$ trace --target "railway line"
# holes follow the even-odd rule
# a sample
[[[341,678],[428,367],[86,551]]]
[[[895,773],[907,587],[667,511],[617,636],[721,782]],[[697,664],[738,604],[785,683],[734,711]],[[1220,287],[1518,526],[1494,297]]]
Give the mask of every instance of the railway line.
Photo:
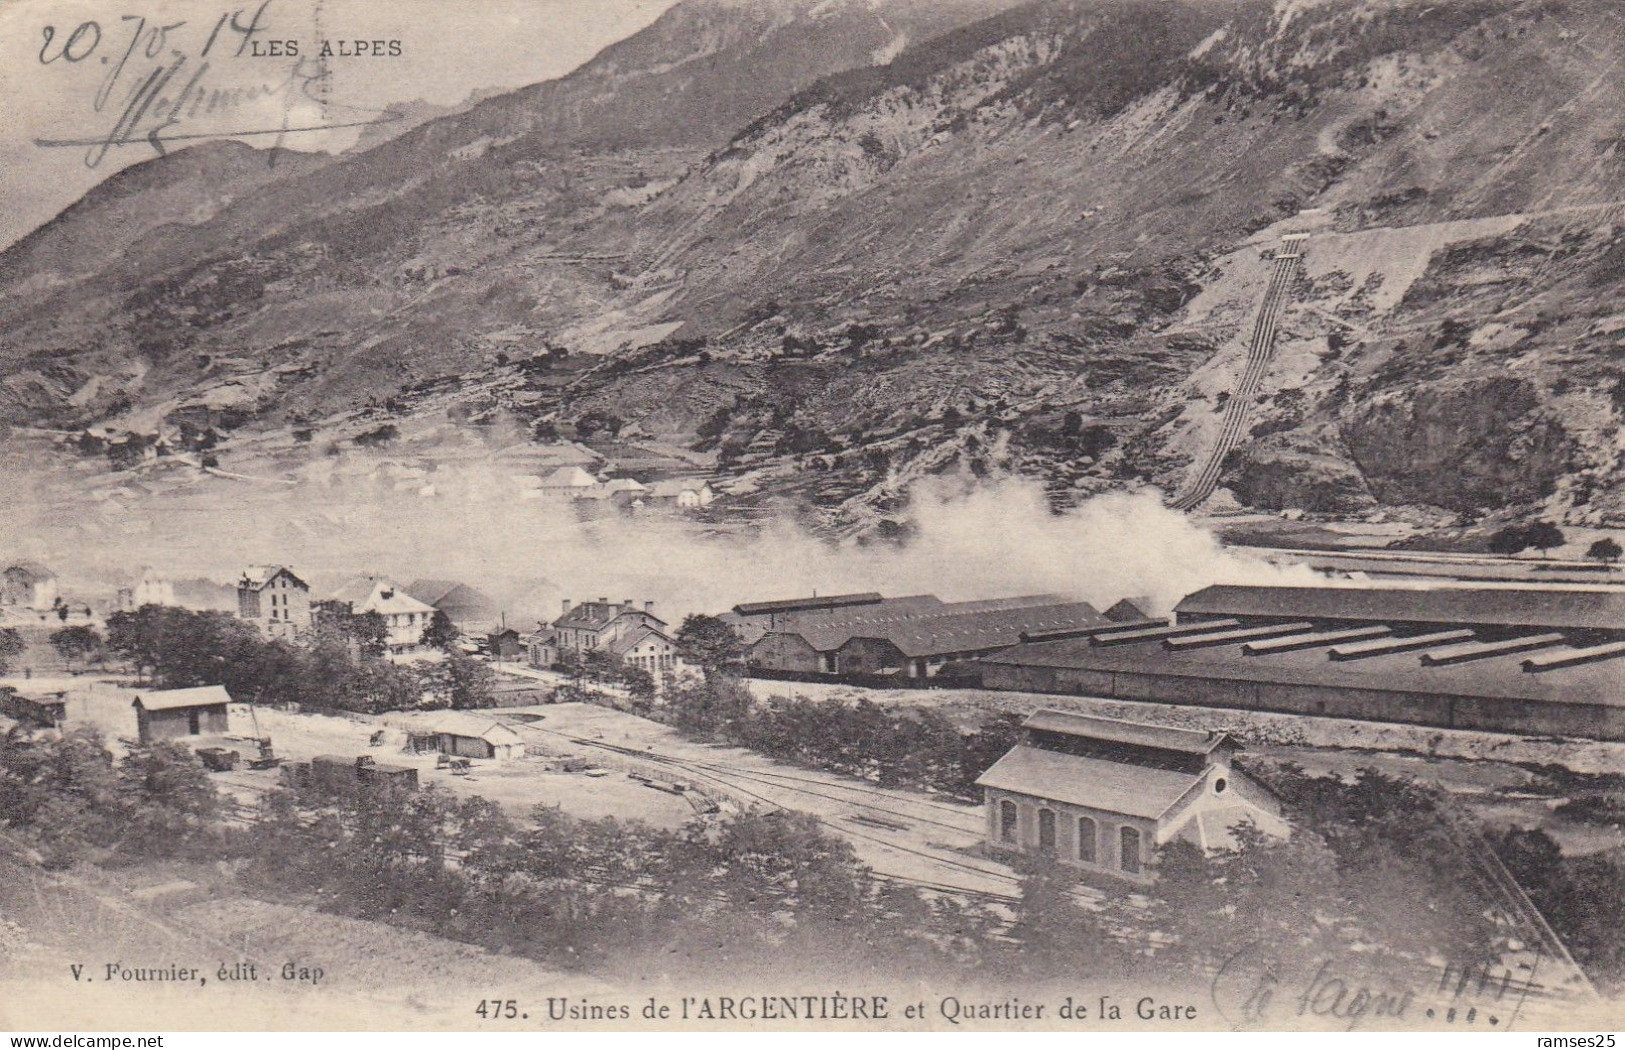
[[[929,800],[909,799],[904,793],[750,768],[731,764],[693,760],[625,747],[531,724],[521,729],[543,734],[578,747],[596,749],[667,771],[668,776],[674,771],[745,804],[758,804],[774,809],[793,809],[807,813],[836,835],[862,845],[866,861],[878,877],[931,889],[1013,904],[1021,880],[1006,867],[961,852],[981,837],[981,813],[966,807],[959,809]],[[965,840],[960,845],[923,842],[917,826]],[[958,822],[939,819],[946,815],[960,815]],[[877,813],[880,819],[863,822],[861,818]]]
[[[1205,502],[1216,488],[1227,456],[1240,443],[1255,400],[1269,369],[1282,314],[1301,266],[1302,244],[1307,235],[1291,234],[1286,236],[1275,256],[1268,285],[1251,333],[1244,369],[1226,405],[1220,431],[1202,466],[1185,489],[1170,505],[1175,509],[1188,512]]]

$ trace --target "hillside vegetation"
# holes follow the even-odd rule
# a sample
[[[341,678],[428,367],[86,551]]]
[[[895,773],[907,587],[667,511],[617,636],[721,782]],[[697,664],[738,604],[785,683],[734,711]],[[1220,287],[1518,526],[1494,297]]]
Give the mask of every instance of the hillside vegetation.
[[[1216,435],[1279,237],[1309,232],[1304,263],[1248,433],[1226,465],[1221,485],[1242,505],[1360,517],[1399,507],[1469,522],[1505,511],[1596,524],[1625,520],[1619,461],[1625,229],[1620,16],[1603,0],[1079,0],[813,3],[796,0],[689,0],[567,78],[484,101],[355,156],[284,171],[203,213],[99,246],[82,204],[0,259],[0,421],[68,430],[154,417],[224,386],[251,388],[236,433],[342,425],[364,413],[445,412],[425,389],[479,388],[472,414],[555,432],[592,413],[611,414],[632,436],[711,454],[753,499],[793,499],[857,527],[890,513],[915,478],[958,468],[1041,476],[1057,504],[1147,480],[1174,491]],[[103,191],[140,200],[164,190],[155,180]]]

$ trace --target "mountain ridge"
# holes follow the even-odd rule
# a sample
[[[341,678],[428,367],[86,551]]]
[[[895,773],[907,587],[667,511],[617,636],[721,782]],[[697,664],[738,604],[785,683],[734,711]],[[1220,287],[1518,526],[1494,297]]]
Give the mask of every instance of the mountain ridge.
[[[416,405],[415,389],[461,374],[499,411],[540,433],[608,412],[647,436],[717,454],[742,491],[793,500],[856,523],[893,512],[912,480],[955,466],[1041,475],[1059,504],[1147,481],[1175,491],[1210,439],[1236,371],[1262,258],[1286,228],[1310,230],[1311,244],[1247,438],[1225,464],[1224,495],[1256,508],[1361,516],[1403,506],[1469,522],[1502,512],[1491,496],[1504,491],[1520,512],[1620,521],[1616,323],[1606,303],[1620,282],[1621,90],[1606,74],[1624,55],[1614,12],[1592,0],[1332,0],[1286,5],[1248,0],[1036,0],[1023,5],[689,0],[567,78],[485,101],[349,159],[283,180],[195,225],[134,240],[114,265],[85,277],[93,306],[65,329],[97,344],[63,347],[63,305],[29,302],[1,281],[0,418],[73,427],[117,418],[122,402],[183,398],[209,381],[226,345],[253,369],[293,374],[249,413],[252,430]],[[539,381],[556,346],[607,356]],[[755,95],[724,90],[729,75],[771,67]],[[117,377],[106,398],[70,398],[97,374]]]

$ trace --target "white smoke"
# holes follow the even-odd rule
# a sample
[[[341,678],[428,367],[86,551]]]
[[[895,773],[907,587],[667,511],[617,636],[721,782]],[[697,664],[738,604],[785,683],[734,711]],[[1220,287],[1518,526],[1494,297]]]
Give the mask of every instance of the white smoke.
[[[527,629],[537,618],[554,616],[562,599],[652,600],[670,621],[692,612],[720,612],[739,602],[849,591],[879,591],[888,595],[934,593],[948,601],[1053,592],[1106,607],[1123,597],[1149,598],[1152,611],[1165,612],[1183,595],[1218,582],[1309,583],[1319,579],[1308,569],[1281,569],[1228,547],[1148,490],[1098,496],[1065,513],[1052,513],[1037,482],[1009,477],[991,480],[939,479],[912,489],[907,515],[913,526],[905,540],[835,543],[785,518],[748,531],[711,528],[679,515],[646,512],[583,521],[569,503],[521,499],[513,477],[487,462],[442,463],[420,478],[383,454],[351,451],[289,486],[210,478],[186,487],[181,495],[64,511],[59,500],[52,512],[12,521],[5,557],[41,557],[64,577],[65,590],[102,595],[148,566],[172,578],[205,576],[229,583],[249,564],[289,564],[324,591],[361,572],[386,574],[404,586],[419,576],[461,580],[497,597],[511,624]]]

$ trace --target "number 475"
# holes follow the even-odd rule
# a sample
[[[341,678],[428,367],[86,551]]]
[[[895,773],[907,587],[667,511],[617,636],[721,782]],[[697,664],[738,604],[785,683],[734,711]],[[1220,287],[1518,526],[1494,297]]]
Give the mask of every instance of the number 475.
[[[481,1000],[474,1013],[480,1017],[490,1019],[517,1019],[519,1013],[516,1000]]]

